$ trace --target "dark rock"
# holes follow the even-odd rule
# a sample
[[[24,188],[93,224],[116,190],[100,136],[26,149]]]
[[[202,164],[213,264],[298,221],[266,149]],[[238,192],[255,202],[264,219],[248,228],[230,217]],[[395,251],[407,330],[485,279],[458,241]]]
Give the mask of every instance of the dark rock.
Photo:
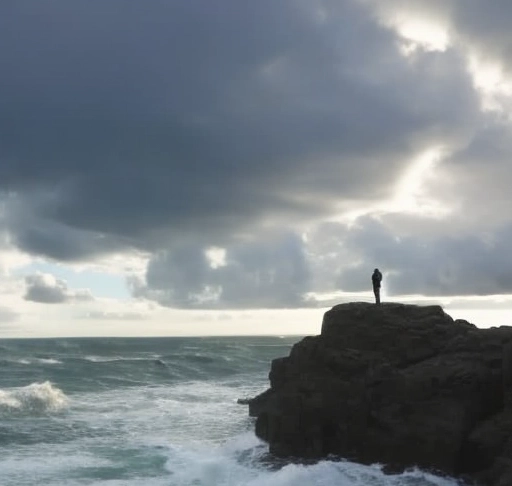
[[[249,402],[249,413],[256,418],[256,434],[268,442],[270,452],[280,457],[321,458],[332,455],[364,463],[380,462],[393,471],[415,466],[456,476],[476,478],[481,484],[496,486],[511,485],[512,471],[512,327],[480,329],[463,320],[454,320],[438,306],[417,306],[391,303],[383,304],[350,303],[336,306],[325,314],[320,335],[306,338],[294,345],[289,356],[273,360],[269,376],[271,388]]]

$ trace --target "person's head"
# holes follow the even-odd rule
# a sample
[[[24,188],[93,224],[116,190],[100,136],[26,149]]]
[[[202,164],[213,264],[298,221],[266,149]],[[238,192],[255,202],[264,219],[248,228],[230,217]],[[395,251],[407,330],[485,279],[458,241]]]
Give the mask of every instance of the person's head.
[[[374,274],[375,273],[379,272],[378,268],[375,268],[374,270]]]

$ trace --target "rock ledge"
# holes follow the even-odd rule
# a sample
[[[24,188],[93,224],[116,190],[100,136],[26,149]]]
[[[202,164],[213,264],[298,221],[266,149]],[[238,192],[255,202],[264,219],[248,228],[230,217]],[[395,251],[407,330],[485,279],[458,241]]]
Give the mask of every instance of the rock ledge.
[[[249,413],[256,418],[256,434],[269,443],[270,452],[280,457],[321,458],[332,455],[364,463],[382,463],[396,472],[412,465],[456,476],[476,479],[479,484],[494,486],[512,486],[512,327],[480,329],[463,320],[454,320],[438,306],[420,306],[386,303],[379,306],[365,303],[352,303],[335,306],[325,314],[320,335],[306,338],[293,346],[289,356],[273,360],[270,373],[270,389],[249,401]]]

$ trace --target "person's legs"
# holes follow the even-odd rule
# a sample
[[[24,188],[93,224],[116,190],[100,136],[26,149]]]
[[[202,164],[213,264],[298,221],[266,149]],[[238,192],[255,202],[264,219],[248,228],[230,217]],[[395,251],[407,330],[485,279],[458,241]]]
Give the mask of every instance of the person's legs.
[[[380,304],[380,288],[375,286],[374,285],[373,289],[375,297],[376,303],[376,304]]]

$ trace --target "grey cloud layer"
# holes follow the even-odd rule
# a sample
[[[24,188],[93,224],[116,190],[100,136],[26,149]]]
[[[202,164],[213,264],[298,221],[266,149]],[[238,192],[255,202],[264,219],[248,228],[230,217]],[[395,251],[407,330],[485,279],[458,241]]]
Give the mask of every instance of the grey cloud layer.
[[[512,15],[512,4],[507,0],[495,0],[491,2],[484,2],[476,0],[388,0],[382,3],[378,0],[361,0],[371,5],[378,11],[384,14],[384,18],[388,20],[402,19],[403,16],[424,19],[429,21],[438,22],[447,29],[453,43],[457,43],[461,48],[473,50],[486,61],[499,61],[510,73],[512,68],[512,33],[509,27],[509,20]]]
[[[466,147],[482,125],[479,101],[459,50],[425,53],[410,61],[400,54],[395,33],[379,24],[369,7],[355,0],[309,2],[264,0],[256,2],[190,0],[139,2],[132,0],[97,2],[81,0],[3,2],[0,6],[0,189],[6,209],[4,219],[15,244],[27,252],[61,261],[82,260],[134,247],[152,252],[145,282],[133,281],[134,292],[167,305],[183,307],[271,307],[303,305],[306,292],[334,289],[346,281],[323,273],[336,262],[353,256],[339,240],[332,258],[315,250],[315,261],[299,235],[303,226],[332,213],[338,204],[357,204],[389,197],[398,178],[413,156],[432,145]],[[203,252],[213,244],[226,248],[228,261],[224,267],[211,268]],[[33,285],[36,298],[59,298],[59,290]],[[447,177],[457,176],[456,153],[446,168]],[[361,246],[369,251],[359,257],[374,262],[371,247]],[[470,191],[460,196],[466,205]]]
[[[88,290],[75,290],[69,289],[66,282],[60,279],[55,279],[50,275],[38,274],[30,275],[25,277],[26,289],[25,300],[41,303],[52,304],[59,304],[76,301],[88,301],[94,299]]]
[[[292,234],[267,235],[257,241],[226,249],[226,261],[224,266],[212,267],[201,248],[190,246],[174,251],[163,252],[155,256],[149,265],[145,283],[133,281],[135,295],[157,300],[160,304],[173,307],[195,308],[280,307],[315,306],[319,304],[307,293],[338,290],[349,292],[369,292],[371,288],[370,279],[373,268],[380,267],[384,273],[384,286],[387,297],[411,294],[435,297],[507,294],[512,294],[512,259],[509,255],[509,243],[512,237],[512,224],[494,232],[491,239],[471,234],[450,235],[433,233],[429,236],[393,229],[394,222],[361,217],[352,227],[336,223],[320,225],[306,240]]]
[[[494,233],[491,239],[483,238],[479,235],[454,235],[429,238],[410,236],[402,237],[391,231],[384,223],[371,219],[365,219],[348,232],[343,228],[339,228],[340,237],[348,252],[352,254],[355,262],[359,259],[364,259],[365,263],[352,265],[340,271],[338,279],[339,285],[346,290],[359,291],[368,289],[368,263],[373,262],[380,265],[386,273],[385,287],[389,295],[418,294],[434,296],[512,294],[512,259],[509,255],[509,243],[512,236],[512,224],[502,228]]]
[[[95,3],[81,1],[30,2],[31,8],[12,3],[2,6],[0,53],[7,75],[2,76],[0,128],[2,132],[0,184],[7,190],[26,192],[38,187],[52,194],[37,209],[37,214],[71,227],[125,236],[136,245],[160,245],[147,236],[166,227],[193,234],[199,225],[210,232],[228,232],[247,223],[252,224],[269,214],[301,217],[329,210],[333,197],[371,198],[388,190],[408,156],[433,137],[458,136],[465,119],[474,117],[473,93],[456,60],[433,56],[413,69],[398,55],[392,34],[376,25],[363,9],[348,1],[335,8],[328,4],[329,19],[321,23],[306,3],[266,1],[242,8],[237,2],[153,2],[146,6],[136,2]],[[20,243],[30,248],[30,242],[22,236]],[[431,87],[441,81],[442,91]]]
[[[191,245],[172,251],[159,252],[149,264],[145,283],[134,282],[134,290],[136,295],[152,298],[164,305],[175,307],[208,308],[258,308],[295,307],[304,305],[304,295],[310,288],[310,276],[302,240],[294,234],[272,234],[254,241],[247,241],[227,248],[225,265],[216,267],[211,265],[206,256],[203,248]]]

